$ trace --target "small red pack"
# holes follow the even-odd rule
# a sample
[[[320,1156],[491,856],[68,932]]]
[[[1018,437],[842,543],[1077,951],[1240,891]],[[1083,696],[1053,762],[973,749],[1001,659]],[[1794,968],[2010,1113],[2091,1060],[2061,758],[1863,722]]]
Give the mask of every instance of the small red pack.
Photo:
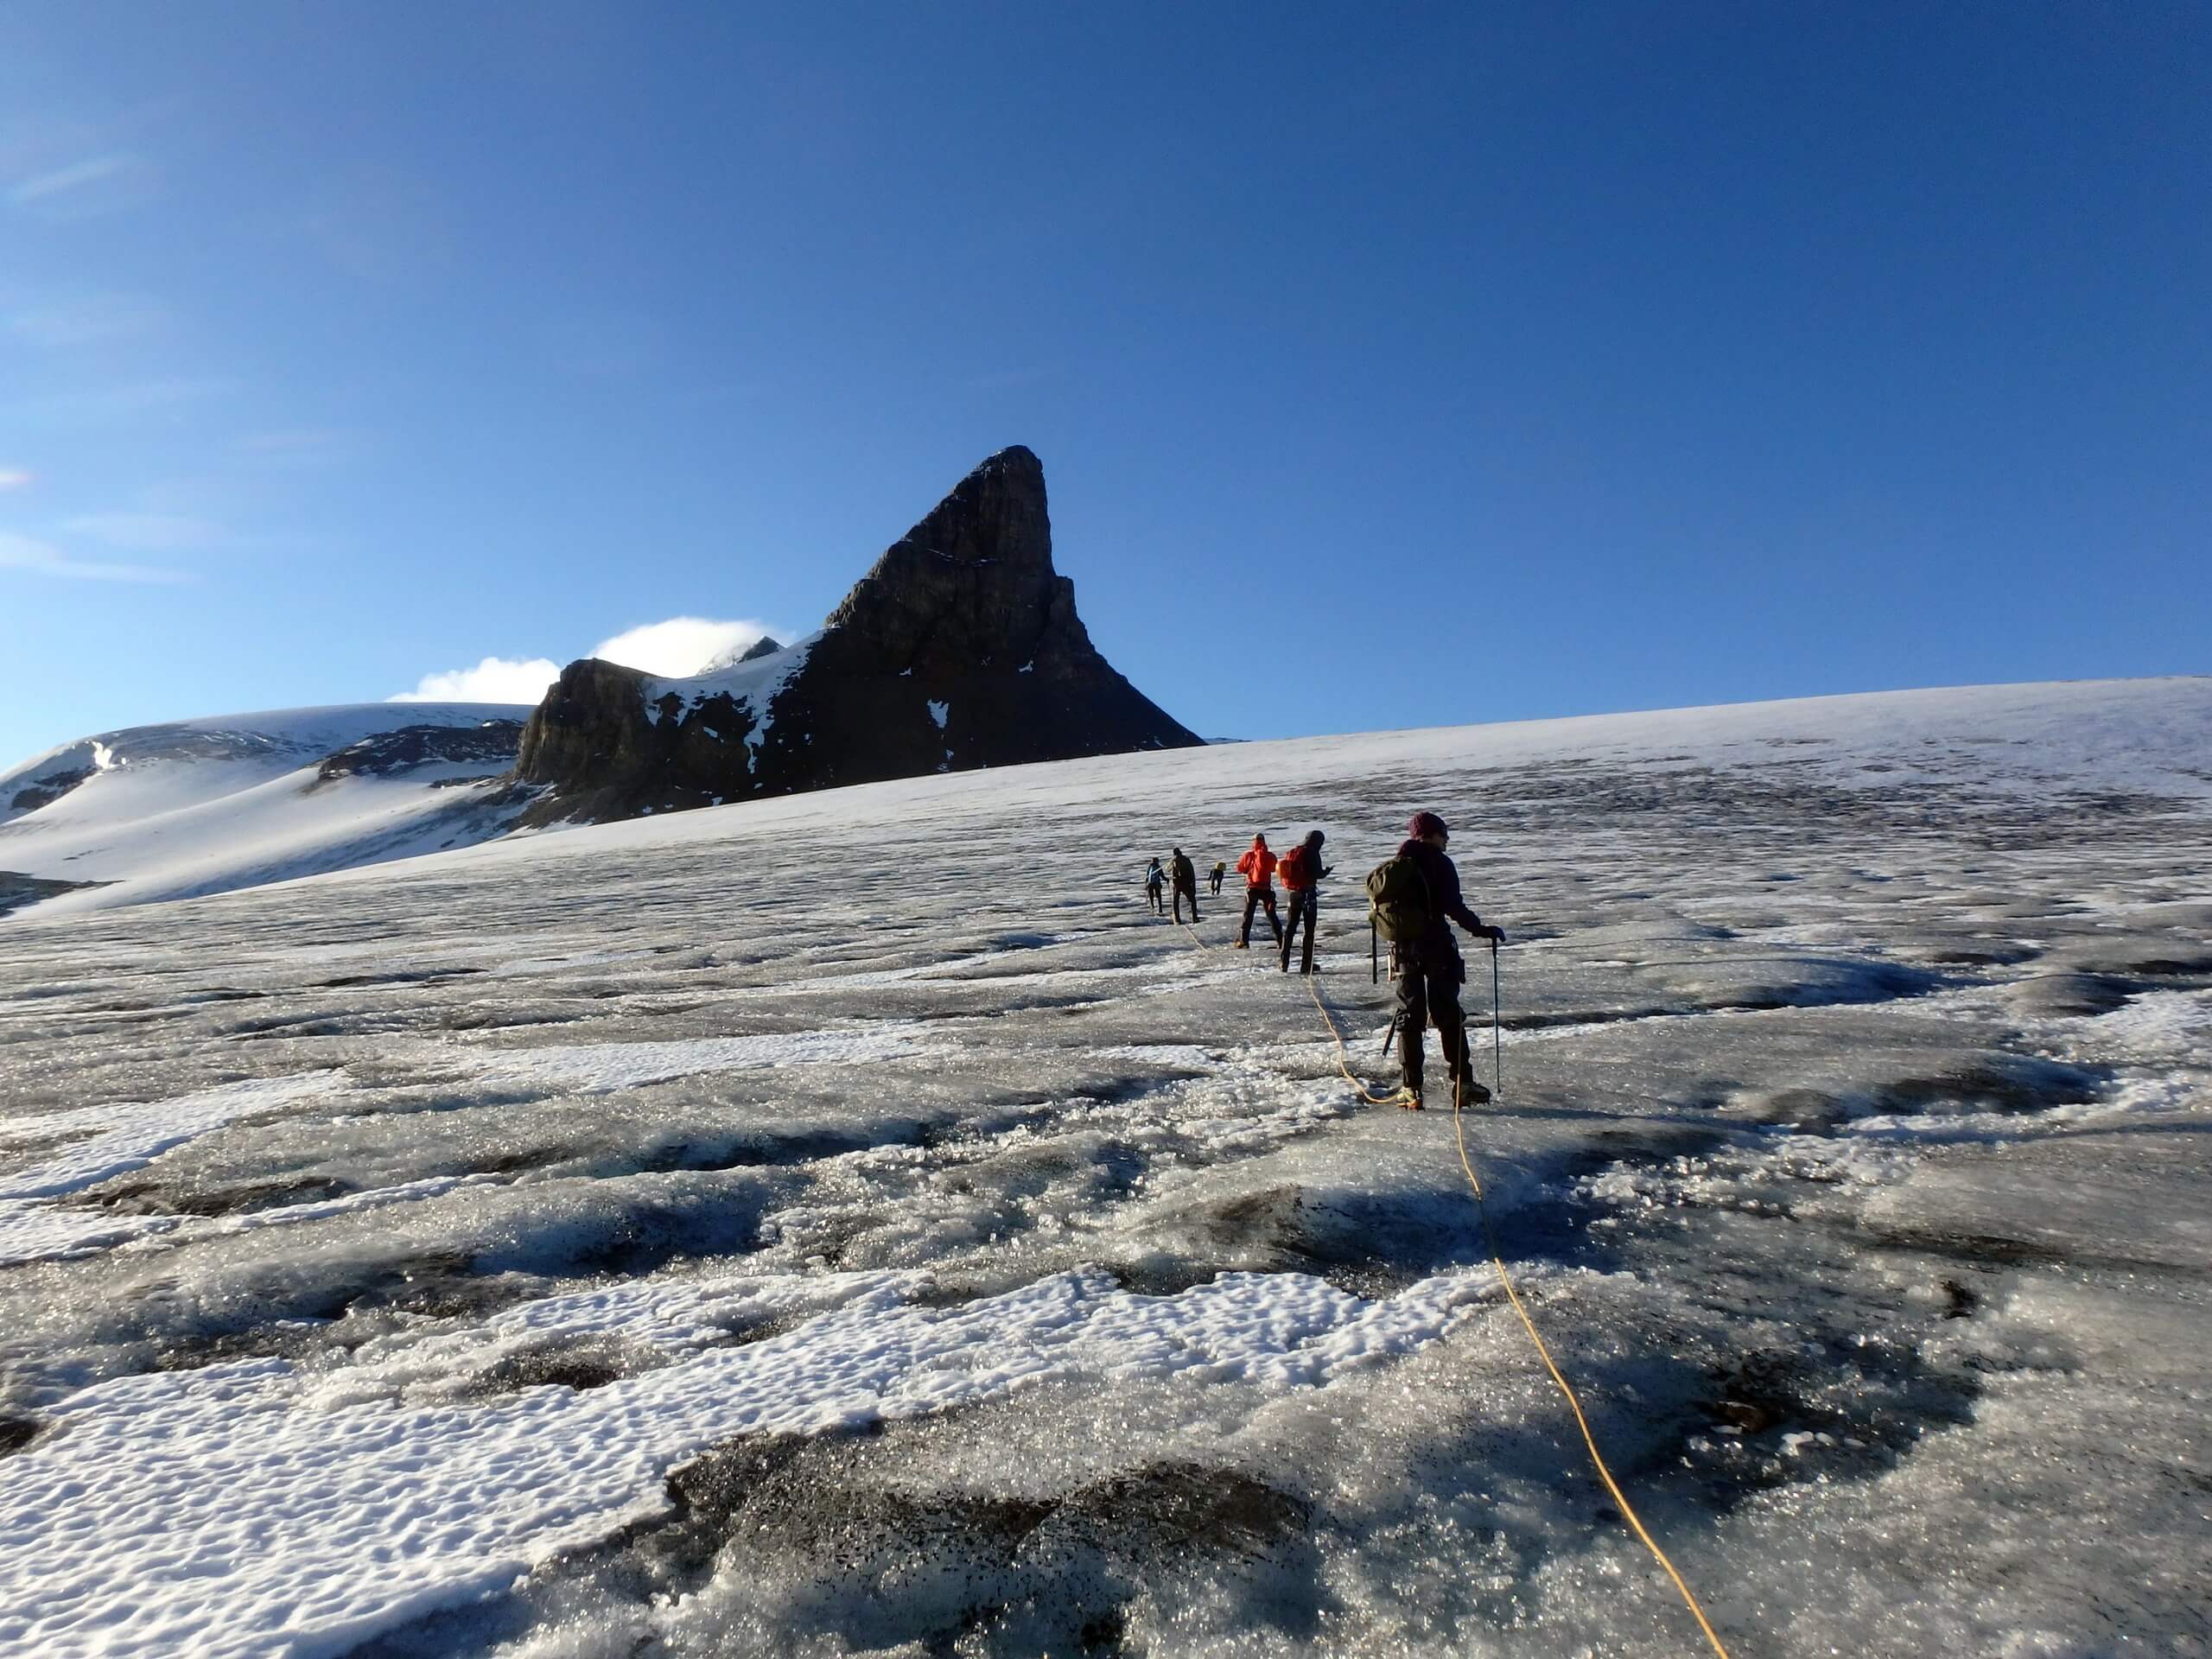
[[[1311,872],[1312,853],[1303,842],[1281,855],[1277,862],[1276,875],[1286,888],[1294,891],[1308,888],[1313,884]]]

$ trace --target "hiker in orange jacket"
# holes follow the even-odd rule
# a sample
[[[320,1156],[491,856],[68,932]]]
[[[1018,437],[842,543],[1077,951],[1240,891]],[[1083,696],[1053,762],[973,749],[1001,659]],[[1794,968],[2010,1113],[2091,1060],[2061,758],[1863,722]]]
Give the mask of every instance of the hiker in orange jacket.
[[[1308,833],[1302,842],[1277,862],[1277,873],[1282,880],[1287,898],[1288,913],[1280,945],[1281,971],[1288,972],[1290,957],[1301,918],[1306,923],[1301,972],[1313,974],[1315,936],[1318,925],[1316,884],[1332,872],[1320,862],[1325,834],[1318,829]]]
[[[1278,861],[1268,845],[1263,833],[1254,836],[1252,847],[1240,857],[1236,868],[1247,880],[1246,897],[1241,931],[1235,948],[1247,950],[1255,908],[1264,904],[1268,918],[1279,949],[1282,941],[1282,927],[1276,906],[1272,879]]]

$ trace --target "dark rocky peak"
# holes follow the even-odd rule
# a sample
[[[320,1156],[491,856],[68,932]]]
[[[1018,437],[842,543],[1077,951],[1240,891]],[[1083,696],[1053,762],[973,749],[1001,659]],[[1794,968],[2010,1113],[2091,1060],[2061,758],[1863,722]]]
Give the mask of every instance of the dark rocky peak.
[[[1029,449],[1015,445],[990,456],[959,483],[931,512],[884,553],[828,620],[825,633],[841,640],[841,656],[893,673],[1020,665],[1058,635],[1062,645],[1090,646],[1074,610],[1072,584],[1054,571],[1043,466]]]
[[[643,702],[646,677],[640,671],[593,657],[569,664],[526,721],[518,748],[518,771],[524,781],[542,782],[582,774],[597,761],[607,760],[633,749],[651,723]]]
[[[1018,445],[990,456],[875,562],[816,635],[786,649],[764,639],[737,664],[684,680],[658,679],[592,658],[569,665],[532,715],[522,736],[517,776],[544,791],[525,821],[615,817],[922,773],[1198,744],[1199,740],[1129,684],[1094,648],[1075,610],[1072,583],[1054,570],[1042,464]]]
[[[736,662],[741,664],[754,661],[773,654],[784,649],[783,645],[772,636],[763,635],[760,639],[736,658]]]

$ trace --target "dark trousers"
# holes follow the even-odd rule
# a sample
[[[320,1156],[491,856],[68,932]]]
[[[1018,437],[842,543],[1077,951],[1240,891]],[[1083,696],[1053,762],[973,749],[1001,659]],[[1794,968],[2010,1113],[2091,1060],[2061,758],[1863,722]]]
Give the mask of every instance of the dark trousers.
[[[1224,875],[1222,872],[1217,871],[1210,874],[1211,893],[1217,896],[1221,893]]]
[[[1161,885],[1158,883],[1147,883],[1146,890],[1152,911],[1156,914],[1165,914],[1166,908]]]
[[[1187,887],[1178,882],[1174,888],[1173,906],[1174,919],[1179,922],[1182,918],[1181,914],[1182,906],[1185,897],[1189,900],[1192,921],[1195,923],[1199,918],[1195,883]]]
[[[1402,958],[1397,982],[1395,1020],[1403,1084],[1418,1092],[1422,1085],[1424,1033],[1428,1023],[1434,1022],[1447,1068],[1454,1076],[1471,1076],[1467,1052],[1465,1014],[1459,1001],[1459,988],[1465,978],[1464,964],[1457,954],[1421,959],[1407,951]]]
[[[1298,937],[1301,917],[1305,923],[1305,930],[1301,972],[1310,975],[1313,972],[1314,935],[1317,930],[1317,893],[1315,888],[1287,889],[1287,913],[1281,939],[1281,964],[1283,971],[1287,971],[1292,951]]]
[[[1268,923],[1279,948],[1282,944],[1283,931],[1272,887],[1248,886],[1239,943],[1248,945],[1255,909],[1264,905]]]

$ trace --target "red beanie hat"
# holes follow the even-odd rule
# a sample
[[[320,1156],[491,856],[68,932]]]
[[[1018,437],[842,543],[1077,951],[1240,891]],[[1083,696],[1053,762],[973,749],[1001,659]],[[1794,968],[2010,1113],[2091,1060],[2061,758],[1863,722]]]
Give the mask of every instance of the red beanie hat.
[[[1435,813],[1424,810],[1414,814],[1409,823],[1408,834],[1413,838],[1418,840],[1431,835],[1449,835],[1448,825]]]

